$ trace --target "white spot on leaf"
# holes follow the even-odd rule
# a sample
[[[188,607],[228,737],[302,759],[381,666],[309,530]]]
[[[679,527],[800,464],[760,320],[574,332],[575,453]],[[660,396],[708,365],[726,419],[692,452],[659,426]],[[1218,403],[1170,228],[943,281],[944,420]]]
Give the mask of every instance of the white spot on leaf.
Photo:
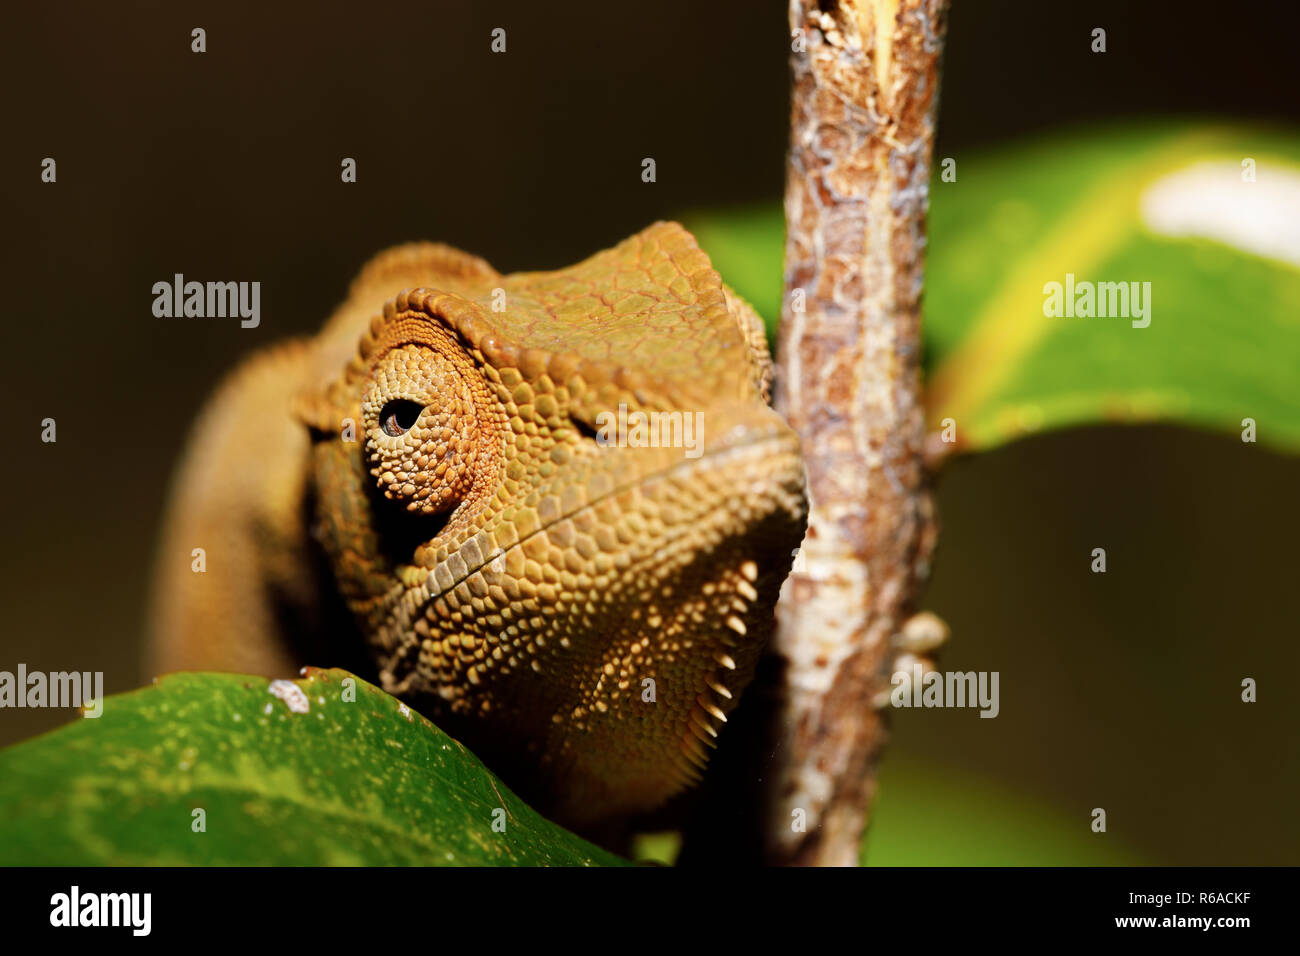
[[[284,701],[291,712],[300,714],[310,712],[310,702],[305,692],[296,684],[288,680],[279,679],[271,682],[268,688],[268,692]]]
[[[1141,199],[1141,215],[1147,227],[1158,234],[1179,237],[1208,238],[1256,255],[1300,266],[1300,169],[1261,165],[1256,182],[1243,182],[1239,161],[1205,161],[1162,177],[1147,188]]]

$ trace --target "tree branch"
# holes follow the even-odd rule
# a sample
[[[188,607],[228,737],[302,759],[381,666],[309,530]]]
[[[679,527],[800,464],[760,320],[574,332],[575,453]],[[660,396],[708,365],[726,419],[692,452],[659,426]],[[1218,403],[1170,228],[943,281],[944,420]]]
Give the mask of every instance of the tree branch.
[[[886,728],[872,700],[889,686],[892,638],[900,631],[924,579],[935,532],[922,463],[924,428],[919,385],[922,266],[938,82],[948,0],[791,0],[793,99],[786,196],[786,289],[778,353],[776,405],[802,438],[811,507],[808,532],[778,608],[774,653],[785,663],[776,700],[774,776],[768,776],[764,808],[765,860],[775,863],[851,865],[857,861]]]

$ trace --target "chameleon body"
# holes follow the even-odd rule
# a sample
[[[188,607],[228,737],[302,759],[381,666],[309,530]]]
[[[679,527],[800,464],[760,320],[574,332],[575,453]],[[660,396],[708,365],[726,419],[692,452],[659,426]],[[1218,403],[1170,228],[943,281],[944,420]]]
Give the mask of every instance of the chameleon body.
[[[708,751],[749,678],[772,626],[774,602],[804,530],[806,507],[797,439],[766,403],[770,366],[760,320],[722,281],[688,232],[662,222],[567,270],[500,275],[481,259],[428,242],[389,249],[363,268],[346,301],[317,336],[255,355],[218,390],[197,424],[175,485],[156,576],[152,647],[155,668],[280,673],[304,663],[347,666],[362,648],[383,688],[429,712],[518,790],[560,821],[581,828],[652,809],[699,778]],[[688,416],[699,426],[693,453],[677,430]],[[655,412],[658,429],[610,427]]]

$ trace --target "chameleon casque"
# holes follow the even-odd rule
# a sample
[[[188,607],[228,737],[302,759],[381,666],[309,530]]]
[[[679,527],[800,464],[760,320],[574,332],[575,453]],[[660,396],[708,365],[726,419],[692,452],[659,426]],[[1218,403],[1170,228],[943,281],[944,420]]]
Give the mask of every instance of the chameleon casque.
[[[302,664],[350,666],[359,650],[382,686],[437,720],[543,811],[580,830],[654,808],[695,782],[772,629],[774,603],[805,529],[804,477],[796,435],[767,404],[770,362],[759,316],[724,285],[691,235],[676,223],[660,223],[566,270],[501,275],[479,258],[430,242],[395,247],[373,259],[353,282],[347,299],[316,337],[282,344],[253,356],[220,387],[199,418],[175,482],[155,577],[150,664],[157,670],[200,669],[287,676]],[[601,436],[600,414],[631,412],[702,413],[699,452]],[[205,549],[204,573],[190,567],[195,548]]]

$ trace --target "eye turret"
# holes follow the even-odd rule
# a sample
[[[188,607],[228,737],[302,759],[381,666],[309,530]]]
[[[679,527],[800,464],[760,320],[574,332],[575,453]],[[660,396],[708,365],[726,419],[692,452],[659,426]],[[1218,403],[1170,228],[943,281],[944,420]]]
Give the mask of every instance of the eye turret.
[[[447,512],[466,498],[472,488],[475,471],[477,414],[471,387],[455,364],[437,350],[421,345],[404,345],[385,354],[377,363],[362,399],[368,468],[386,498],[404,503],[407,510],[428,514]]]

